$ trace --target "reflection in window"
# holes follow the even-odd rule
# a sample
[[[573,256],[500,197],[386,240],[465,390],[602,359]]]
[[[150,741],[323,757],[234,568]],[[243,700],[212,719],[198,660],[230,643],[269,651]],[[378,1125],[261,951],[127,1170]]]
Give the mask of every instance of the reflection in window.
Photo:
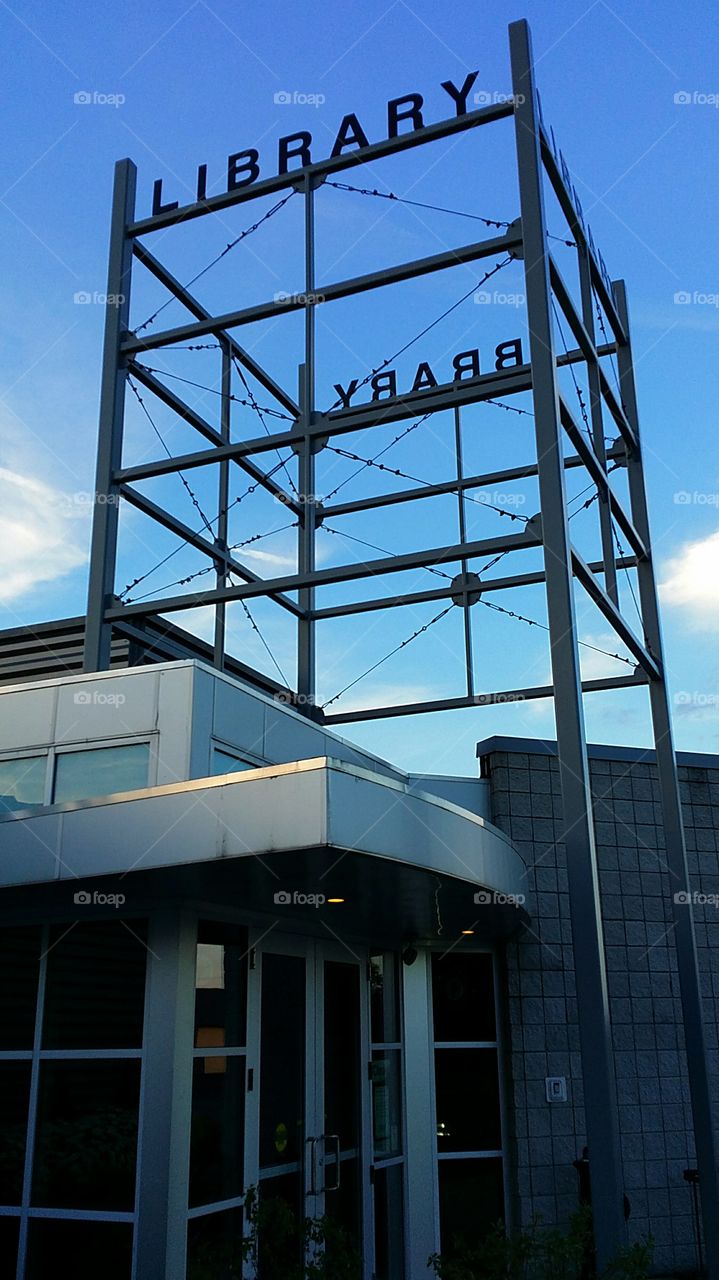
[[[43,1207],[122,1211],[133,1211],[135,1196],[135,1175],[140,1075],[140,1062],[123,1060],[52,1060],[41,1063],[32,1200],[34,1206]]]
[[[404,1251],[403,1164],[394,1164],[389,1166],[376,1168],[374,1175],[375,1203],[375,1274],[378,1280],[401,1280],[404,1275]]]
[[[139,1048],[142,1043],[146,963],[145,922],[132,920],[127,922],[107,921],[82,923],[70,928],[65,924],[51,928],[48,950],[43,1048],[63,1049]]]
[[[231,925],[200,922],[196,955],[195,1004],[195,1048],[207,1048],[244,1045],[246,1036],[247,972],[247,930]]]
[[[228,773],[239,772],[261,767],[255,763],[219,748],[214,748],[212,754],[212,775],[220,775]]]
[[[95,796],[104,796],[148,787],[149,755],[149,744],[139,743],[58,753],[56,759],[53,798],[54,803],[69,802]]]
[[[0,760],[0,813],[17,811],[42,805],[44,800],[47,760],[46,754],[28,757]]]
[[[33,1045],[39,963],[41,951],[41,930],[36,927],[19,927],[0,930],[0,973],[5,977],[12,973],[12,981],[3,980],[0,984],[0,1049],[5,1050],[31,1049]]]
[[[402,1125],[401,1070],[400,1049],[395,1050],[373,1050],[372,1055],[371,1073],[372,1085],[374,1150],[375,1160],[396,1156],[402,1153]]]
[[[46,1280],[50,1277],[64,1275],[76,1280],[130,1280],[132,1265],[132,1225],[126,1223],[68,1220],[30,1219],[28,1234],[28,1254],[24,1280]]]

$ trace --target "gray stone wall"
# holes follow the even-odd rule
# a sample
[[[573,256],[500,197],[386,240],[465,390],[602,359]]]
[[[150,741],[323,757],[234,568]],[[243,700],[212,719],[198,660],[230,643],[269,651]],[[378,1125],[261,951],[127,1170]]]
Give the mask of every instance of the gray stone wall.
[[[624,1183],[632,1207],[627,1239],[653,1236],[656,1273],[690,1270],[696,1263],[691,1195],[682,1173],[694,1158],[671,912],[672,885],[663,860],[663,835],[654,766],[633,761],[592,758],[591,769],[617,1080]],[[507,947],[508,1018],[511,1144],[519,1220],[525,1223],[538,1214],[548,1224],[563,1224],[577,1205],[577,1176],[572,1164],[586,1142],[565,851],[557,842],[562,828],[557,759],[545,754],[493,751],[489,757],[493,820],[511,837],[528,863],[527,897],[532,929]],[[719,895],[719,769],[681,767],[680,778],[693,890]],[[717,1050],[717,998],[719,994],[719,912],[713,905],[696,905],[695,914],[715,1096],[719,1100],[719,1054]],[[549,1104],[545,1097],[545,1077],[566,1076],[569,1101]]]

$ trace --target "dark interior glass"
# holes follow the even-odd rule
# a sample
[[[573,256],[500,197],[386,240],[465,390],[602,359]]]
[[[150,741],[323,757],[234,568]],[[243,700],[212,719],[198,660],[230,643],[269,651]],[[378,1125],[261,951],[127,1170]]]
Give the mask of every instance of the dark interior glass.
[[[287,956],[266,953],[262,959],[260,1124],[260,1168],[302,1162],[304,1143],[305,1037],[305,961],[303,957]]]
[[[140,1070],[140,1060],[61,1060],[41,1062],[32,1204],[36,1207],[128,1211],[134,1209]]]
[[[13,1280],[16,1272],[19,1235],[19,1217],[2,1215],[0,1219],[0,1275],[8,1277]]]
[[[31,1067],[29,1062],[6,1062],[0,1063],[0,1204],[9,1206],[21,1204],[25,1154]]]
[[[449,1260],[465,1245],[471,1248],[480,1244],[493,1225],[504,1219],[502,1161],[499,1157],[473,1160],[439,1160],[440,1229],[442,1258]]]
[[[438,1153],[447,1152],[497,1150],[501,1148],[500,1109],[496,1049],[486,1049],[457,1048],[435,1050],[435,1076]]]
[[[196,966],[195,1047],[242,1046],[246,1040],[247,977],[247,930],[231,925],[201,922],[198,929]]]
[[[433,955],[432,960],[432,976],[434,1031],[435,1041],[496,1041],[496,1029],[493,976],[493,963],[491,954],[453,953],[446,955]]]
[[[376,1167],[374,1175],[375,1237],[375,1280],[404,1280],[403,1183],[403,1166],[398,1164],[387,1167]]]
[[[0,970],[4,978],[0,984],[0,1050],[31,1049],[33,1045],[36,1009],[38,971],[41,948],[41,930],[37,927],[4,928],[0,933]]]
[[[232,1209],[205,1215],[189,1220],[187,1236],[187,1259],[186,1280],[237,1280],[242,1274],[243,1209],[238,1207]]]
[[[132,1265],[132,1241],[133,1229],[131,1224],[72,1220],[30,1219],[28,1231],[28,1249],[25,1280],[48,1280],[52,1277],[64,1276],[79,1280],[130,1280]]]
[[[43,1047],[83,1049],[106,1048],[139,1048],[142,1044],[147,949],[145,944],[146,926],[144,921],[103,920],[56,926],[51,930],[46,983]]]
[[[212,1056],[194,1060],[193,1075],[190,1172],[190,1207],[212,1203],[241,1195],[243,1191],[245,1082],[245,1056]]]
[[[399,994],[399,956],[393,952],[382,952],[371,955],[370,962],[371,1039],[373,1043],[388,1043],[400,1041]]]
[[[359,1046],[360,1016],[359,967],[353,964],[326,960],[324,967],[324,1071],[325,1106],[324,1134],[338,1136],[341,1156],[339,1175],[340,1187],[326,1194],[326,1212],[345,1229],[356,1243],[360,1237],[360,1213],[358,1172],[359,1142]],[[335,1154],[326,1139],[325,1144],[325,1183],[329,1187],[336,1183],[338,1173]]]

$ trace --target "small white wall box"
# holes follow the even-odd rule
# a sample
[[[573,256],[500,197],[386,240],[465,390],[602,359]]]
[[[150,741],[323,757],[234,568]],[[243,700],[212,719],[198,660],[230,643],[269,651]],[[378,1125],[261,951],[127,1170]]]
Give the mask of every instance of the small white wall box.
[[[552,1103],[563,1102],[567,1102],[567,1083],[565,1077],[547,1077],[545,1080],[546,1094],[546,1101]]]

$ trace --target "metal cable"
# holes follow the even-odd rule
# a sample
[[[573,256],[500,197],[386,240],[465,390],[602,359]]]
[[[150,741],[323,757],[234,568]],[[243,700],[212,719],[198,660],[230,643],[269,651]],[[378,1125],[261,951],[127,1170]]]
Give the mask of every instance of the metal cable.
[[[376,670],[394,655],[403,649],[414,640],[427,631],[455,607],[453,603],[445,608],[427,623],[422,626],[393,649],[343,688],[331,698],[321,704],[320,710],[324,710],[367,676]]]

